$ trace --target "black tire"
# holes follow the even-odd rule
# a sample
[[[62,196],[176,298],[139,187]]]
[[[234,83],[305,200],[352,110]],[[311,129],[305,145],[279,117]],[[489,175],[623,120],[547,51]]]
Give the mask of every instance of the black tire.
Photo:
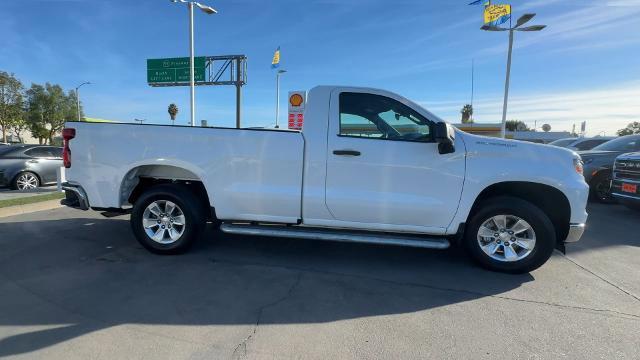
[[[25,190],[20,188],[18,183],[22,176],[32,176],[35,181],[35,186],[36,190],[42,184],[38,175],[32,172],[28,171],[23,171],[16,175],[13,180],[11,184],[11,188],[15,190]]]
[[[535,270],[546,262],[550,257],[555,247],[556,241],[556,233],[553,224],[546,214],[539,208],[531,203],[522,199],[508,196],[501,196],[488,199],[479,204],[477,209],[471,217],[466,227],[464,241],[466,250],[479,265],[489,270],[510,273],[525,273]],[[477,239],[480,226],[495,215],[511,215],[516,216],[526,221],[534,231],[536,240],[532,250],[527,256],[520,260],[509,262],[497,260],[486,254],[482,249]]]
[[[604,174],[599,174],[591,180],[590,185],[590,197],[597,202],[605,204],[610,204],[615,203],[615,200],[611,194],[611,174],[606,173]]]
[[[159,254],[177,254],[185,252],[202,233],[206,224],[206,218],[201,201],[187,188],[178,184],[161,184],[153,187],[144,192],[135,203],[131,214],[130,223],[133,231],[140,244],[150,251]],[[178,239],[170,243],[163,244],[154,240],[147,234],[143,225],[143,218],[146,208],[155,201],[169,201],[177,205],[182,212],[185,218],[184,228],[182,233]]]

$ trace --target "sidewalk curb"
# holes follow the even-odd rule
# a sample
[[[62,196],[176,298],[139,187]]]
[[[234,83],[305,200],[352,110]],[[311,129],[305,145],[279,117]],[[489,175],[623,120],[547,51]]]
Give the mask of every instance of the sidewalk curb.
[[[3,208],[0,208],[0,218],[19,215],[26,214],[39,211],[48,210],[58,208],[63,206],[60,203],[61,199],[53,199],[55,200],[50,200],[34,203],[29,204],[12,206]]]

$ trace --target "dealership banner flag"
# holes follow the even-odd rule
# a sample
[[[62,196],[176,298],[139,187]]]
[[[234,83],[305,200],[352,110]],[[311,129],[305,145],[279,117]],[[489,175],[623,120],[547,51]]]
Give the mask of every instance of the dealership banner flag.
[[[271,66],[272,68],[276,68],[279,67],[280,61],[280,45],[275,52],[272,60],[272,64]]]
[[[495,26],[500,25],[506,22],[510,19],[511,15],[511,4],[491,4],[486,6],[484,12],[484,23],[489,24]]]

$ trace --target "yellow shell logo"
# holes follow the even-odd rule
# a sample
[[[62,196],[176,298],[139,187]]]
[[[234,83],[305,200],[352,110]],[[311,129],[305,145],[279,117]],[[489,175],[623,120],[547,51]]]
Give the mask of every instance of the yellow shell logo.
[[[289,101],[292,106],[296,107],[300,106],[303,102],[304,101],[303,97],[299,94],[294,94],[290,97]]]

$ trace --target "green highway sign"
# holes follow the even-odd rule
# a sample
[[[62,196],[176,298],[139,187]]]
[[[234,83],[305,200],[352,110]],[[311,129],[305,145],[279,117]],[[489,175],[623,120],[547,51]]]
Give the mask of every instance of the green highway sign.
[[[147,82],[152,84],[165,83],[188,83],[190,73],[188,57],[184,57],[180,58],[147,59]],[[194,57],[194,80],[197,82],[205,82],[205,57]]]
[[[154,70],[147,70],[147,83],[173,83],[178,82],[182,83],[189,82],[189,77],[190,73],[189,68],[184,69],[176,69]],[[194,68],[194,80],[197,82],[201,82],[205,81],[205,68]]]

